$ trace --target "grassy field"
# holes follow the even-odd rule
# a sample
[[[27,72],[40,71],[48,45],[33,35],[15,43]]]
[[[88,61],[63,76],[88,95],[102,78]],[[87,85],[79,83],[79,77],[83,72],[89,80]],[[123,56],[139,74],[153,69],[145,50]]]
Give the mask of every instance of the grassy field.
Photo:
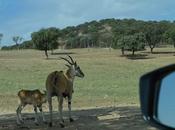
[[[60,56],[64,56],[63,53],[74,53],[70,55],[72,55],[77,61],[81,68],[85,74],[85,79],[76,78],[75,81],[73,100],[73,108],[91,107],[108,106],[129,105],[139,105],[138,85],[140,76],[145,73],[159,67],[170,64],[175,62],[174,49],[172,48],[160,48],[153,50],[157,53],[153,54],[149,54],[149,50],[142,52],[137,52],[141,57],[136,60],[126,58],[121,56],[120,50],[112,50],[111,52],[107,49],[90,49],[90,52],[86,49],[75,49],[62,51],[58,50],[55,51],[55,55],[50,55],[50,59],[46,60],[43,52],[34,50],[1,51],[0,52],[0,110],[2,113],[15,112],[16,108],[18,104],[17,92],[21,89],[34,89],[38,88],[44,91],[45,87],[45,81],[48,74],[53,71],[58,70],[66,70],[65,61],[59,59]],[[54,102],[55,106],[58,105]]]

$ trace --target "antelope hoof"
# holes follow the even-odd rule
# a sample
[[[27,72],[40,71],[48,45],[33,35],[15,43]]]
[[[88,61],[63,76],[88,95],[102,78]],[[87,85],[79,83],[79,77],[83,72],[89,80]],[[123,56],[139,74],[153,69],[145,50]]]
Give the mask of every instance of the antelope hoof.
[[[44,124],[48,124],[47,121],[43,121]]]
[[[22,119],[19,121],[23,124],[24,124],[24,120]]]
[[[49,122],[49,127],[52,127],[52,122]]]
[[[60,127],[63,128],[65,127],[63,123],[60,123]]]
[[[21,122],[17,122],[17,125],[20,126],[21,124]]]
[[[21,125],[25,123],[24,122],[23,120],[19,120],[18,122],[17,120],[17,125]]]
[[[37,122],[35,122],[35,125],[38,126],[40,124]]]
[[[74,119],[73,118],[69,118],[70,122],[74,122]]]

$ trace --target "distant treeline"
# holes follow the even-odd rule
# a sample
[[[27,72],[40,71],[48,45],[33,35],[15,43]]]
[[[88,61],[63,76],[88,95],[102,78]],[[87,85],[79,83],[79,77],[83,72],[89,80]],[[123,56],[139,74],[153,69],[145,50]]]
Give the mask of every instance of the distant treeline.
[[[17,44],[10,46],[4,46],[0,49],[4,50],[8,50],[19,49],[34,49],[35,48],[33,43],[32,40],[28,40],[30,41],[25,41],[21,44],[15,45]]]
[[[2,50],[19,49],[26,49],[35,48],[43,50],[48,49],[46,50],[51,50],[56,48],[60,46],[68,48],[82,48],[97,47],[101,47],[120,48],[124,54],[124,50],[132,50],[133,52],[141,49],[146,45],[150,46],[151,52],[157,46],[164,44],[170,44],[175,45],[175,22],[167,21],[146,21],[131,19],[102,19],[104,20],[87,22],[83,24],[76,26],[67,27],[63,29],[60,29],[55,27],[42,29],[37,32],[34,32],[31,34],[32,40],[28,41],[24,41],[21,45],[6,46],[2,47]],[[43,44],[42,46],[39,44]],[[50,39],[55,39],[53,40]]]

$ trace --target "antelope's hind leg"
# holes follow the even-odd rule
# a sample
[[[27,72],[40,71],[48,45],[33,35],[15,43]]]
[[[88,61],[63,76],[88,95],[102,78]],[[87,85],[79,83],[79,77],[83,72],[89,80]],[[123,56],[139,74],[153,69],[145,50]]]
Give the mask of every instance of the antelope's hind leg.
[[[42,108],[42,106],[39,106],[39,110],[42,115],[42,119],[45,124],[47,124],[44,114]]]
[[[50,116],[49,114],[50,118],[49,127],[52,127],[52,97],[50,96],[48,96],[48,100],[49,110]]]
[[[63,106],[63,96],[59,96],[61,97],[57,97],[59,103],[59,107],[60,119],[60,124],[61,128],[62,128],[66,127],[64,126],[63,113],[62,115]]]

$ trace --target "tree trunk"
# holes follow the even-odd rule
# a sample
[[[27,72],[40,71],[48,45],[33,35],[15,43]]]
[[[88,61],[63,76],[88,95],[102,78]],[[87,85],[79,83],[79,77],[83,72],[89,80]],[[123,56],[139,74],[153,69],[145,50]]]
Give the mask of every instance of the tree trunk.
[[[46,42],[44,50],[45,52],[46,59],[48,59],[48,51],[47,53],[48,49],[48,43]]]
[[[45,55],[48,60],[48,54],[47,49],[43,50],[45,51]]]
[[[88,48],[88,53],[90,51],[90,47],[89,42],[87,46]]]
[[[101,47],[101,43],[99,41],[98,46],[100,49]]]
[[[109,47],[109,52],[111,52],[112,48],[112,47],[111,43]]]
[[[121,48],[122,54],[122,55],[126,55],[124,53],[124,47]]]
[[[133,56],[135,52],[135,51],[133,48],[132,53]]]
[[[17,50],[19,50],[19,45],[20,44],[16,43]]]
[[[153,48],[154,50],[155,45],[149,45],[151,53],[153,53]]]
[[[73,47],[73,43],[71,41],[71,50]]]
[[[153,49],[155,48],[151,47],[151,53],[153,53]]]

